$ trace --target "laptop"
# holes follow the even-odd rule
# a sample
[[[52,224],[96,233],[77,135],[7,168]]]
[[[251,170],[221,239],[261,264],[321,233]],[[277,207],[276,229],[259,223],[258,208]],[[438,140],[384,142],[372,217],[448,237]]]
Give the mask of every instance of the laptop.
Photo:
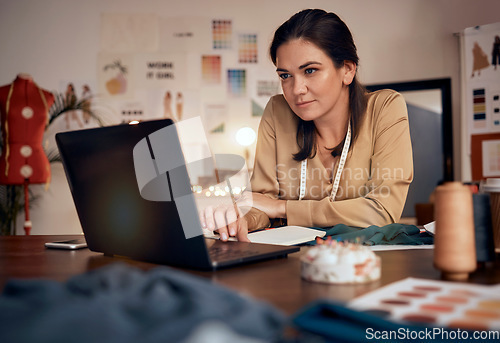
[[[174,123],[169,119],[145,121],[135,125],[127,124],[56,133],[55,137],[81,226],[89,249],[107,255],[116,255],[149,262],[194,269],[211,270],[274,258],[284,257],[301,249],[296,246],[283,246],[232,241],[224,242],[204,237],[198,215],[198,210],[193,203],[190,232],[198,231],[199,235],[190,238],[186,238],[175,201],[147,201],[141,196],[134,166],[133,149],[143,138]],[[188,172],[185,168],[186,177],[176,178],[182,182],[190,183]],[[184,189],[192,185],[181,185]],[[174,143],[174,148],[181,146]]]

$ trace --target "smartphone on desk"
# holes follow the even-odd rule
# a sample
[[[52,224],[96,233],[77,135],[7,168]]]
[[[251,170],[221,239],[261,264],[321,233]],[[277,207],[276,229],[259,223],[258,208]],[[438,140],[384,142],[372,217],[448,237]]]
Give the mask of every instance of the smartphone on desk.
[[[78,238],[76,239],[60,241],[50,242],[45,243],[45,247],[50,248],[74,250],[85,248],[87,247],[87,244],[84,238]]]

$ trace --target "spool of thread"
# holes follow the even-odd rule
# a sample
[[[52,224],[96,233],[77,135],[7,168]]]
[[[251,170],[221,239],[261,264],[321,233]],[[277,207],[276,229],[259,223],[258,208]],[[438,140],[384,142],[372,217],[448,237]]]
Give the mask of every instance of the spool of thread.
[[[436,224],[434,242],[434,267],[441,271],[443,278],[448,280],[461,281],[466,280],[471,272],[475,271],[477,264],[476,260],[475,237],[472,194],[470,189],[459,182],[448,182],[436,188],[435,197],[435,220]]]
[[[495,249],[492,226],[492,219],[490,201],[490,194],[486,193],[477,193],[473,195],[474,226],[475,228],[475,238],[477,261],[480,262],[490,262],[495,260]]]

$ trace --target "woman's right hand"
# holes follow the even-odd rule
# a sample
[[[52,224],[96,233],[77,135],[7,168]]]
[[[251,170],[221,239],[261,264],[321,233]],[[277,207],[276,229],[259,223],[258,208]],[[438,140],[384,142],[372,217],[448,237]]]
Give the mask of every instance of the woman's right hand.
[[[209,206],[202,210],[199,215],[202,227],[204,230],[217,231],[222,241],[227,241],[231,237],[235,237],[240,241],[251,242],[248,238],[248,224],[246,219],[236,205],[220,205],[216,207]]]

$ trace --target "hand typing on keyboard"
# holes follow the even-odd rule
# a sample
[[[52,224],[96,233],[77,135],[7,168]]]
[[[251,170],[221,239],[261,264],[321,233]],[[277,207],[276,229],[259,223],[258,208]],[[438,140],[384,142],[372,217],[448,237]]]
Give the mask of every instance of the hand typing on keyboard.
[[[251,242],[248,238],[248,226],[246,220],[239,209],[236,205],[222,205],[216,206],[218,207],[208,206],[200,212],[200,221],[204,232],[212,232],[217,231],[222,241],[228,241],[230,237],[235,237],[240,241]]]

